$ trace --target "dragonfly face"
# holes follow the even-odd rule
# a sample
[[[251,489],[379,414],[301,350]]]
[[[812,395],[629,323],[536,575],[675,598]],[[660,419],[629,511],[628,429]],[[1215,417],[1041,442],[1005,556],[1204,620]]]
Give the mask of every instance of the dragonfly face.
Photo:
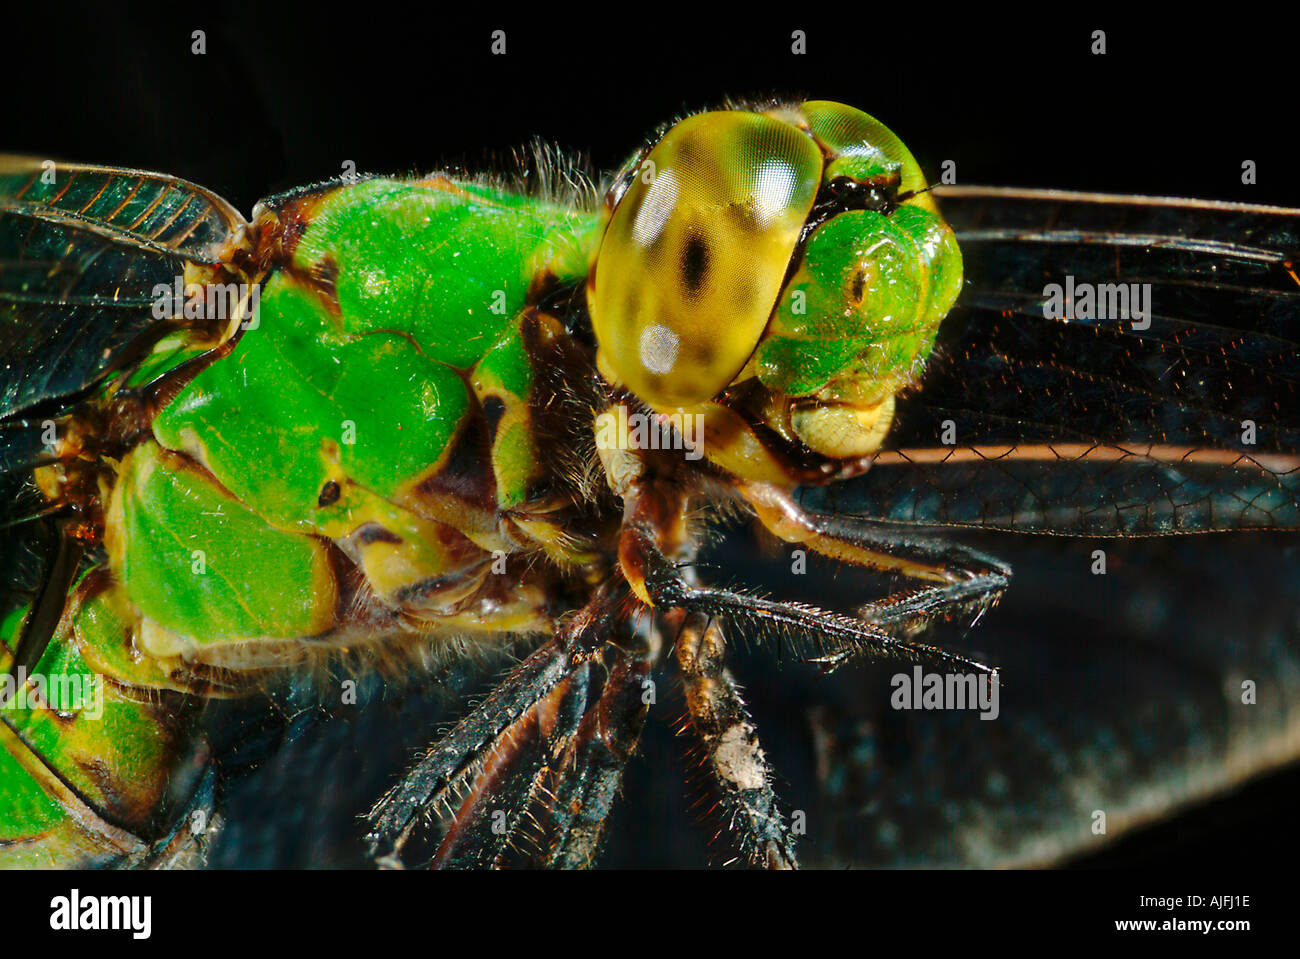
[[[666,660],[675,665],[702,758],[742,856],[754,865],[794,866],[794,838],[776,801],[766,754],[725,654],[736,636],[784,644],[828,672],[866,653],[920,660],[954,674],[990,674],[989,665],[932,644],[930,626],[978,622],[1011,581],[1006,563],[916,527],[941,524],[1111,534],[1296,527],[1297,434],[1283,337],[1251,328],[1290,309],[1292,211],[1206,210],[1112,199],[949,194],[970,265],[964,311],[943,319],[963,288],[962,257],[911,153],[880,123],[849,106],[816,102],[706,113],[681,121],[626,167],[602,212],[449,176],[333,182],[259,203],[252,222],[193,184],[141,172],[70,168],[48,181],[37,163],[0,166],[1,458],[8,498],[4,520],[30,562],[5,583],[0,670],[83,669],[109,675],[112,724],[94,725],[39,709],[0,728],[10,808],[0,847],[40,861],[167,862],[203,854],[176,824],[212,798],[192,721],[200,704],[338,652],[460,653],[513,635],[534,649],[371,810],[369,842],[375,861],[396,864],[433,810],[447,826],[431,858],[440,865],[590,865]],[[831,590],[791,603],[707,585],[696,570],[703,510],[738,508],[790,547],[905,581],[909,587],[843,614],[822,609]],[[1159,318],[1148,349],[1077,350],[1077,338],[1129,335],[1096,322],[1045,323],[1042,284],[1070,272],[1161,281],[1175,311],[1199,309],[1205,261],[1209,256],[1243,327]],[[191,302],[217,284],[241,290],[230,316],[190,315]],[[1264,449],[1234,448],[1233,425],[1245,415],[1260,428]],[[699,444],[656,443],[646,419],[681,435],[698,420]],[[198,285],[157,314],[156,290]],[[1100,204],[1129,231],[1095,229]],[[1006,343],[1025,323],[1037,352]]]
[[[745,434],[748,448],[781,445],[831,459],[850,459],[875,451],[889,427],[895,393],[912,382],[928,355],[936,329],[961,288],[961,261],[955,238],[928,198],[922,171],[900,141],[877,120],[842,104],[814,101],[760,113],[729,111],[696,115],[679,123],[624,172],[587,286],[602,373],[658,410],[689,408],[708,418],[711,408]],[[716,441],[731,448],[713,454],[732,471],[759,480],[777,477],[773,463],[740,449],[742,441],[713,430]],[[739,423],[746,415],[765,427],[763,440]]]

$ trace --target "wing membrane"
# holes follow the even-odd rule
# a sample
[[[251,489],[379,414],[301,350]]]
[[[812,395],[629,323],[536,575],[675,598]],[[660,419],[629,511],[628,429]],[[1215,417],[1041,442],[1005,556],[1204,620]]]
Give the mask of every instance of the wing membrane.
[[[900,400],[896,424],[872,470],[857,480],[803,493],[809,505],[870,515],[901,523],[1097,535],[1148,535],[1235,529],[1300,527],[1300,290],[1294,262],[1300,253],[1300,211],[1229,203],[964,187],[942,192],[943,211],[958,233],[967,265],[967,287],[941,333],[919,388]],[[1047,319],[1048,284],[1068,285],[1140,284],[1149,306],[1149,328],[1136,330],[1128,318]]]
[[[218,197],[184,180],[138,171],[64,165],[47,170],[35,159],[0,158],[0,383],[0,419],[37,404],[83,391],[108,371],[128,363],[159,324],[152,311],[156,284],[172,284],[188,264],[216,265],[225,247],[246,224],[240,214]]]

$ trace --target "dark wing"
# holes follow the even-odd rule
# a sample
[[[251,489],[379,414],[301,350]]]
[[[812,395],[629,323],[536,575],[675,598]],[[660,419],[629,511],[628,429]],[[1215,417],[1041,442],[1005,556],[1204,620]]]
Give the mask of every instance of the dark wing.
[[[31,407],[77,394],[135,357],[158,322],[153,313],[154,287],[184,277],[186,264],[217,265],[223,250],[246,224],[241,214],[214,194],[176,178],[147,172],[58,164],[33,159],[0,156],[0,422]]]
[[[966,265],[967,286],[942,331],[919,387],[900,400],[896,424],[871,471],[857,480],[806,493],[809,505],[904,523],[1105,536],[1300,526],[1300,210],[1214,202],[971,187],[938,189],[943,212],[958,233]],[[1128,319],[1047,319],[1048,285],[1149,284],[1149,329],[1136,329]]]
[[[31,483],[31,468],[48,459],[47,433],[54,416],[113,371],[127,366],[153,343],[163,325],[154,315],[154,286],[185,278],[187,266],[215,266],[246,225],[241,215],[220,198],[186,181],[146,172],[50,163],[33,158],[0,157],[0,556],[0,619],[63,580],[54,573],[57,566],[69,575],[75,570],[76,556],[61,548],[56,527],[40,520],[50,508]]]
[[[1222,823],[1180,837],[1189,847],[1163,851],[1138,829],[1242,785],[1300,754],[1300,556],[1294,534],[1238,533],[1129,539],[1108,544],[1109,574],[1091,575],[1093,540],[964,532],[959,537],[1013,565],[1013,585],[998,605],[965,639],[947,633],[937,640],[996,664],[1002,676],[997,719],[984,721],[977,710],[895,710],[895,675],[913,676],[913,663],[895,661],[848,664],[828,677],[774,662],[766,649],[747,654],[740,635],[733,667],[746,688],[765,747],[782,778],[781,801],[807,813],[807,834],[798,845],[799,860],[806,866],[985,867],[1053,863],[1109,849],[1108,842],[1129,834],[1148,865],[1166,864],[1171,851],[1187,860],[1217,835],[1241,827],[1236,814],[1203,810]],[[761,585],[777,595],[847,610],[882,591],[879,583],[810,555],[805,575],[789,575],[790,562],[765,560],[754,543],[741,540],[713,558],[731,576]],[[1275,792],[1268,813],[1253,812],[1255,834],[1244,844],[1240,836],[1198,867],[1224,864],[1262,840],[1281,853],[1295,849],[1300,833],[1289,814],[1295,795]],[[646,743],[645,749],[672,759],[674,743]],[[1105,834],[1097,832],[1097,810],[1105,813]]]
[[[959,233],[969,281],[918,389],[900,402],[898,422],[873,470],[849,484],[808,493],[821,506],[908,523],[972,527],[962,537],[1012,563],[1016,579],[998,607],[966,640],[1003,671],[999,720],[985,723],[968,711],[907,712],[890,708],[891,677],[906,665],[839,671],[806,708],[817,754],[818,799],[829,828],[817,850],[827,863],[962,865],[1039,863],[1102,848],[1105,839],[1242,782],[1296,756],[1299,568],[1292,538],[1250,531],[1300,528],[1300,352],[1299,211],[1206,202],[973,188],[944,191],[942,207]],[[1117,320],[1050,320],[1044,315],[1045,286],[1149,282],[1152,308],[1148,330]],[[1129,536],[1239,529],[1210,541],[1179,536],[1109,546],[1108,575],[1093,575],[1093,536]],[[865,587],[822,575],[815,583],[825,601],[857,602]],[[1057,539],[979,535],[974,529],[1075,534]],[[940,443],[945,419],[956,431],[955,445]],[[1106,835],[1096,833],[1098,811],[1107,814]]]

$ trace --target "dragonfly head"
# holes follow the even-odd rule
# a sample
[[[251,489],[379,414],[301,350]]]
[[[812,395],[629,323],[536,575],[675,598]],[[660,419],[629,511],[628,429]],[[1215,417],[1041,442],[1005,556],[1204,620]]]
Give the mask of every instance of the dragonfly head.
[[[763,435],[825,459],[859,458],[877,448],[892,420],[893,396],[915,380],[961,284],[961,259],[952,230],[939,217],[918,164],[900,140],[880,122],[853,108],[826,100],[759,111],[731,110],[698,114],[681,121],[627,167],[607,201],[608,221],[588,278],[588,302],[598,343],[598,364],[602,374],[660,412],[722,406],[765,428]]]

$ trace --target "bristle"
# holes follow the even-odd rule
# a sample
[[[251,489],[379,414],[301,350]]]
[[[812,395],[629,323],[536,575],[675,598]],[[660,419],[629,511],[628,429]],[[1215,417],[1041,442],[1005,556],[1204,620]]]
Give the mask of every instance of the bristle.
[[[344,631],[311,640],[255,641],[232,643],[204,651],[204,660],[194,665],[224,677],[232,689],[273,688],[283,682],[287,671],[308,688],[333,689],[344,679],[360,679],[373,675],[394,691],[418,684],[429,689],[429,677],[451,665],[469,662],[475,668],[490,670],[518,658],[520,649],[532,647],[540,638],[501,633],[425,632],[356,630]]]

